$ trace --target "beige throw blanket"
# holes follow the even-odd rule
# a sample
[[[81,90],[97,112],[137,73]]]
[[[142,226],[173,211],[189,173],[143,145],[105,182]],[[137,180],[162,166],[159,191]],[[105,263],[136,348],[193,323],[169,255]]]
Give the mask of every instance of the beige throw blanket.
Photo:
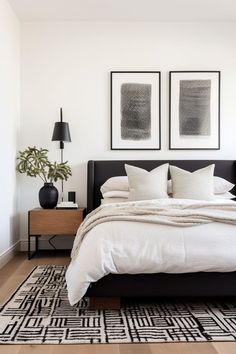
[[[217,202],[212,201],[208,202],[198,201],[177,200],[165,199],[167,200],[144,201],[112,204],[108,205],[102,205],[90,213],[85,219],[78,230],[74,243],[71,255],[72,259],[76,257],[78,253],[80,245],[83,239],[88,232],[97,225],[105,222],[116,221],[122,221],[139,222],[169,225],[183,227],[189,227],[201,224],[216,222],[231,224],[236,225],[236,203],[231,201]]]

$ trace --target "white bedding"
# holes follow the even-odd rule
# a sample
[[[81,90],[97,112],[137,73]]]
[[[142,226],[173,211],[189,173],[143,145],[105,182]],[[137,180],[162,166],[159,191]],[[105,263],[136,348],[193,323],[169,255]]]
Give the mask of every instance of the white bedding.
[[[69,300],[71,305],[77,303],[84,295],[91,282],[95,282],[104,276],[110,273],[118,274],[127,273],[131,274],[140,273],[156,273],[160,272],[173,273],[182,273],[204,271],[223,272],[236,271],[236,226],[231,224],[214,223],[202,224],[197,226],[185,227],[126,221],[113,221],[103,223],[96,226],[86,234],[81,245],[77,256],[70,264],[66,276]],[[178,202],[187,205],[194,202],[191,200],[181,200],[167,199],[165,200],[160,200],[160,203],[169,204]],[[232,201],[220,201],[223,203],[236,203]]]

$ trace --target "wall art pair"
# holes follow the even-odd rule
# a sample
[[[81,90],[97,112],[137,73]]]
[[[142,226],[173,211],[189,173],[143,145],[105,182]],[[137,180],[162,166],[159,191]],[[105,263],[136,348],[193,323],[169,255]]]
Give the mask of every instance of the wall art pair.
[[[171,71],[169,74],[169,149],[174,150],[216,150],[220,148],[220,71]],[[111,150],[161,150],[161,71],[113,71],[111,74]]]

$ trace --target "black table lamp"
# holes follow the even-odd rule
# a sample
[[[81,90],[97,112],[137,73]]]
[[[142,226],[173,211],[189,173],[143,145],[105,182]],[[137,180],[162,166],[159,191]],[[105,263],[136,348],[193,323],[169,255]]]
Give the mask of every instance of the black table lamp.
[[[57,122],[55,123],[52,137],[52,141],[60,141],[61,157],[61,163],[63,163],[63,158],[64,142],[71,142],[71,138],[70,134],[69,125],[67,122],[63,122],[63,117],[62,108],[60,108],[60,122]],[[63,180],[61,181],[62,193],[62,202],[63,200]]]

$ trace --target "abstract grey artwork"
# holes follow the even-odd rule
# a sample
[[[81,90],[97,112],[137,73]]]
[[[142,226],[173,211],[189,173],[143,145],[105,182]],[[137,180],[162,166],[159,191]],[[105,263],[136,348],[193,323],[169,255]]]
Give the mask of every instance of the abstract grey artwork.
[[[221,75],[220,71],[169,71],[169,150],[216,150],[220,149],[220,89]]]
[[[112,71],[110,76],[111,80],[111,124],[111,150],[160,150],[161,144],[161,121],[160,117],[161,113],[161,73],[158,71]]]
[[[211,114],[210,108],[211,98],[211,80],[180,80],[179,108],[179,131],[180,135],[198,135],[209,136],[211,132],[210,130]]]
[[[132,83],[123,83],[121,86],[121,127],[121,140],[143,140],[150,139],[151,135],[151,96],[152,88],[150,84]]]

